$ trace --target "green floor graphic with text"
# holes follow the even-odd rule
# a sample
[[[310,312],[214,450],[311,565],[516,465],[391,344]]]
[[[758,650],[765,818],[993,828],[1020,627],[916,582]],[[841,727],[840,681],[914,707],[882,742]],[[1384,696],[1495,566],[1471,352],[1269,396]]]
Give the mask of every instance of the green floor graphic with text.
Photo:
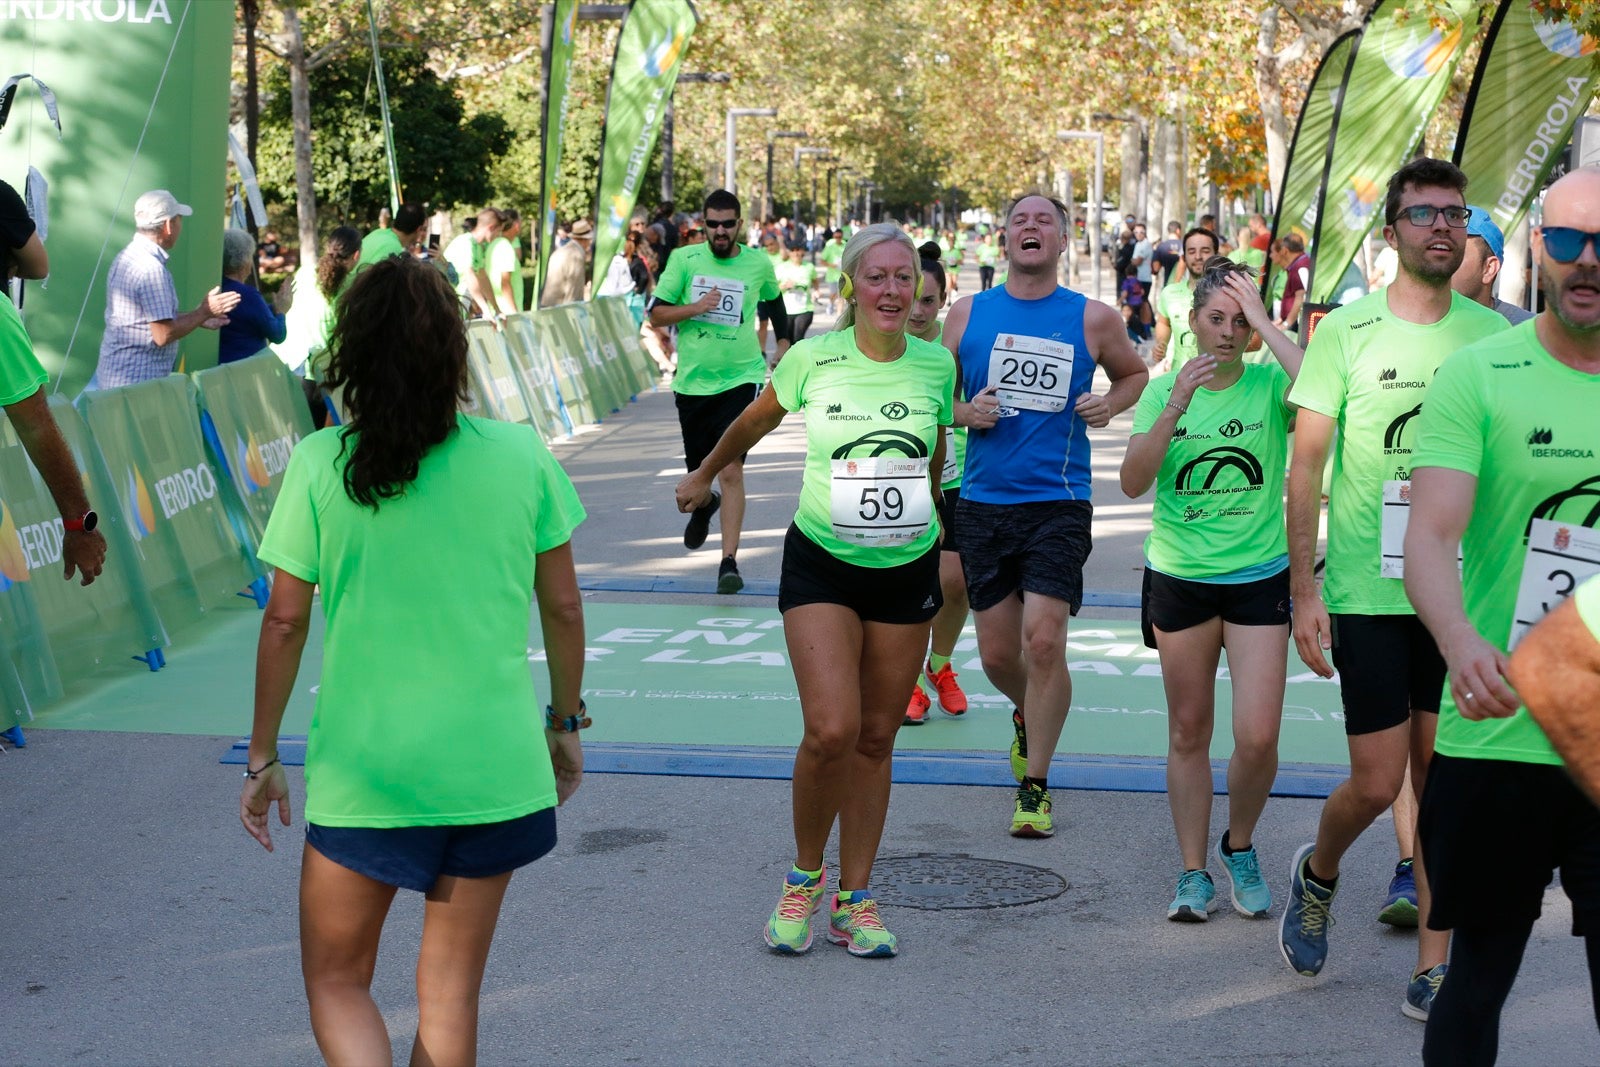
[[[595,723],[586,736],[597,741],[690,745],[794,746],[801,734],[801,718],[779,617],[774,608],[648,604],[586,603],[587,659],[584,694]],[[31,727],[243,736],[250,731],[255,647],[261,614],[243,602],[220,612],[205,634],[176,641],[161,672],[151,673],[138,664],[111,665],[79,685],[66,701],[41,712]],[[1075,696],[1060,752],[1093,755],[1163,756],[1166,749],[1165,702],[1156,654],[1145,648],[1132,621],[1078,618],[1072,621],[1068,649]],[[964,750],[1004,749],[1010,742],[1009,705],[982,675],[970,622],[953,659],[972,706],[967,715],[953,719],[934,709],[926,726],[901,730],[897,745],[907,749]],[[1291,650],[1280,754],[1285,762],[1340,764],[1348,761],[1336,685],[1306,671]],[[308,730],[321,658],[322,619],[317,613],[282,733],[303,734]],[[1220,758],[1232,751],[1227,711],[1230,694],[1225,668],[1219,672],[1217,726],[1211,754]],[[528,653],[542,699],[548,687],[536,633]]]

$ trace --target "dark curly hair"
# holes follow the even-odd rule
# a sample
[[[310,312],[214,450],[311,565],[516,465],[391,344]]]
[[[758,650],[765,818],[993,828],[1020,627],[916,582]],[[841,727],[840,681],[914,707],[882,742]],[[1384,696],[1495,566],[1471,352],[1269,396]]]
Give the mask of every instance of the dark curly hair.
[[[342,226],[337,228],[330,234],[316,268],[317,287],[327,299],[334,300],[354,264],[348,261],[361,250],[361,234],[352,227]]]
[[[337,303],[325,380],[331,389],[343,388],[343,402],[351,417],[341,432],[341,455],[350,454],[343,473],[345,492],[353,502],[377,510],[380,500],[400,496],[418,475],[420,461],[429,449],[445,440],[456,429],[458,404],[466,400],[468,339],[455,294],[440,271],[409,256],[390,257],[361,272]]]

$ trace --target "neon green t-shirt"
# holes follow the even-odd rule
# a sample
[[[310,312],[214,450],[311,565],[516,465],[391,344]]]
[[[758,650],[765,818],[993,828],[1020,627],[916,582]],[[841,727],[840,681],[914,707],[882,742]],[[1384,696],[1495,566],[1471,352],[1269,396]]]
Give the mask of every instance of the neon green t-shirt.
[[[945,460],[941,476],[941,490],[958,489],[962,483],[968,431],[966,427],[948,426],[943,428],[945,440]],[[935,323],[935,335],[931,343],[942,344],[942,323]],[[958,378],[955,391],[955,399],[962,399],[962,387]]]
[[[323,665],[306,755],[306,819],[327,826],[385,827],[487,823],[514,818],[555,805],[555,785],[527,651],[536,555],[567,543],[585,514],[571,483],[531,427],[460,416],[457,430],[422,456],[417,477],[400,496],[382,501],[376,512],[353,503],[343,490],[340,428],[327,428],[302,439],[293,452],[258,554],[262,561],[319,586],[326,625]]]
[[[405,254],[405,250],[397,234],[392,228],[381,227],[372,231],[363,238],[361,245],[361,256],[356,268],[357,272],[391,257]]]
[[[944,262],[951,272],[958,272],[964,260],[965,248],[958,237],[954,244],[944,250]]]
[[[678,368],[672,384],[674,392],[692,395],[714,395],[747,383],[761,383],[766,377],[766,364],[756,336],[757,303],[778,298],[780,293],[770,257],[735,244],[736,254],[724,260],[713,256],[709,242],[676,249],[668,259],[654,292],[657,299],[673,305],[692,304],[714,285],[722,292],[722,306],[678,325]]]
[[[1227,257],[1235,262],[1245,264],[1258,272],[1265,266],[1267,252],[1247,245],[1236,248]]]
[[[486,270],[493,288],[496,302],[502,313],[510,314],[522,311],[524,307],[524,282],[517,247],[506,237],[497,237],[489,243],[485,252]],[[506,307],[504,296],[499,287],[501,276],[508,274],[515,307]]]
[[[33,396],[50,378],[37,358],[32,343],[19,314],[10,299],[0,294],[0,405],[14,404]]]
[[[947,348],[908,335],[904,354],[883,364],[864,356],[856,346],[853,327],[795,343],[772,373],[772,389],[782,408],[805,413],[807,445],[803,482],[795,523],[803,534],[843,562],[882,569],[914,561],[937,542],[938,529],[928,469],[939,428],[952,423],[956,366]]]
[[[805,260],[797,264],[792,261],[784,260],[777,266],[776,275],[782,292],[786,312],[791,315],[815,312],[812,291],[817,271],[815,266]]]
[[[1193,288],[1191,279],[1186,278],[1180,281],[1173,281],[1163,286],[1156,299],[1156,313],[1167,318],[1172,331],[1166,350],[1172,371],[1179,370],[1198,354],[1196,338],[1191,326],[1189,314],[1193,304]]]
[[[1293,411],[1284,398],[1291,384],[1287,372],[1276,364],[1245,364],[1240,379],[1224,390],[1197,388],[1176,428],[1157,475],[1151,529],[1145,543],[1145,556],[1155,571],[1196,581],[1227,575],[1285,557],[1287,549],[1283,494],[1288,424]],[[1169,401],[1176,378],[1175,370],[1151,380],[1137,403],[1132,434],[1148,433]]]
[[[987,266],[992,268],[998,260],[998,249],[991,243],[980,243],[976,246],[975,257],[979,267]]]
[[[1534,321],[1528,321],[1446,358],[1427,394],[1413,466],[1448,468],[1477,477],[1472,516],[1462,538],[1464,609],[1477,632],[1493,645],[1507,650],[1585,576],[1600,570],[1600,523],[1595,506],[1600,496],[1600,439],[1596,420],[1600,407],[1600,375],[1582,373],[1555,360],[1538,342]],[[1524,707],[1511,717],[1472,722],[1459,715],[1448,686],[1444,689],[1435,750],[1452,756],[1550,764],[1562,762]]]
[[[1385,615],[1414,613],[1397,573],[1399,546],[1392,536],[1386,566],[1382,535],[1386,493],[1396,505],[1403,485],[1408,485],[1417,433],[1414,421],[1423,408],[1423,398],[1441,362],[1454,351],[1507,328],[1504,317],[1456,293],[1448,313],[1439,322],[1421,326],[1398,318],[1390,311],[1385,290],[1366,295],[1327,314],[1316,330],[1289,399],[1294,405],[1337,419],[1339,434],[1333,451],[1328,513],[1326,576],[1323,595],[1328,610],[1338,613]]]
[[[843,253],[843,243],[831,240],[824,245],[819,254],[819,258],[825,267],[824,276],[824,281],[830,284],[838,282],[841,275],[840,266]]]

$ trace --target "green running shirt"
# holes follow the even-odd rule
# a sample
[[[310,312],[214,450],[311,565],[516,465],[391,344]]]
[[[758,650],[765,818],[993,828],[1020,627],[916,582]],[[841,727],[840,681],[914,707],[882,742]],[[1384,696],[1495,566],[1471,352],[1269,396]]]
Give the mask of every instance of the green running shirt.
[[[747,383],[759,384],[766,379],[766,364],[756,334],[757,304],[780,296],[771,258],[760,252],[735,244],[736,254],[724,260],[713,256],[709,242],[674,249],[656,285],[655,296],[661,301],[680,306],[693,303],[714,284],[722,290],[722,307],[678,324],[678,368],[672,384],[674,392],[692,395],[715,395]]]

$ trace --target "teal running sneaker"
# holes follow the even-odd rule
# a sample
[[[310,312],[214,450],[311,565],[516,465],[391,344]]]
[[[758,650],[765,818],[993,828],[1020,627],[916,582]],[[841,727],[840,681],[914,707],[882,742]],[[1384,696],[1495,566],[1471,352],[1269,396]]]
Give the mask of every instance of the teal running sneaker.
[[[1021,711],[1014,708],[1012,718],[1014,729],[1014,737],[1010,750],[1010,763],[1014,778],[1020,784],[1025,778],[1027,771],[1027,758],[1028,754],[1025,724]]]
[[[1053,835],[1052,808],[1050,795],[1047,789],[1032,783],[1023,783],[1016,791],[1013,821],[1010,830],[1011,836],[1022,837],[1047,838]]]
[[[1412,978],[1408,985],[1401,1009],[1405,1017],[1427,1023],[1434,999],[1448,971],[1448,964],[1442,963]]]
[[[1258,854],[1254,848],[1233,852],[1231,856],[1223,852],[1222,840],[1218,839],[1216,853],[1229,877],[1231,884],[1231,895],[1234,908],[1242,916],[1253,918],[1265,918],[1272,906],[1272,895],[1261,873]]]
[[[845,946],[851,955],[864,958],[887,958],[897,954],[897,939],[882,923],[876,902],[867,889],[835,894],[827,937],[830,942]]]
[[[1417,928],[1419,915],[1413,860],[1407,859],[1397,864],[1384,904],[1378,916],[1378,922],[1398,928]]]
[[[1168,910],[1168,917],[1170,921],[1197,923],[1206,922],[1211,912],[1216,909],[1215,890],[1211,876],[1205,870],[1186,870],[1180,875],[1175,896]]]
[[[802,954],[811,947],[813,937],[810,925],[811,914],[818,909],[826,888],[826,867],[816,876],[792,867],[785,879],[782,896],[763,931],[763,939],[770,948],[781,954]]]
[[[1308,860],[1314,849],[1314,844],[1308,843],[1296,851],[1291,868],[1291,883],[1288,901],[1280,921],[1280,950],[1285,960],[1295,972],[1307,977],[1315,977],[1325,964],[1328,948],[1327,930],[1333,923],[1331,904],[1336,892],[1316,885],[1305,876]]]

